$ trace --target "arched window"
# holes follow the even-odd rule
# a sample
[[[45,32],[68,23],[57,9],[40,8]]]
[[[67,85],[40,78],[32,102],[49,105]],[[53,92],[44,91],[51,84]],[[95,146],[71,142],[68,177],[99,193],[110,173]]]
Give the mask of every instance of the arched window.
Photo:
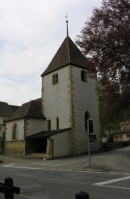
[[[90,120],[90,113],[87,111],[86,111],[84,116],[85,128],[86,132],[88,129],[88,125],[87,122],[89,118]]]
[[[48,120],[48,131],[51,130],[51,120]]]
[[[87,72],[82,70],[81,73],[81,80],[85,82],[87,82]]]
[[[59,118],[57,116],[56,121],[56,128],[58,131],[59,127]]]
[[[18,127],[16,123],[14,125],[13,123],[12,132],[12,140],[18,140]]]

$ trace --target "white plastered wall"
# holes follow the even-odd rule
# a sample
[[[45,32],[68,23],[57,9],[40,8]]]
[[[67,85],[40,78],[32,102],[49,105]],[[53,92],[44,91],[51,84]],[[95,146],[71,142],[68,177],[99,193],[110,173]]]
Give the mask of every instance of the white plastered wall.
[[[58,134],[52,136],[49,138],[53,140],[53,158],[56,158],[68,156],[70,155],[70,131],[64,131],[66,132],[62,132]]]
[[[93,149],[98,150],[98,149],[100,145],[100,125],[99,120],[98,101],[98,97],[96,91],[96,81],[93,79],[87,78],[87,82],[83,82],[81,79],[81,73],[82,69],[77,67],[73,67],[73,91],[72,89],[73,97],[74,109],[75,129],[75,141],[76,153],[81,153],[86,151],[88,146],[87,139],[87,133],[85,130],[85,126],[84,119],[85,113],[87,110],[90,114],[91,118],[94,122],[94,133],[96,134],[97,140],[92,146]]]
[[[28,123],[27,130],[27,135],[30,135],[41,132],[41,131],[45,130],[44,125],[44,120],[40,119],[28,119],[27,122]]]
[[[25,120],[21,119],[19,120],[18,120],[6,123],[6,141],[12,141],[12,129],[14,124],[16,124],[18,129],[18,140],[24,140],[24,121]]]
[[[68,77],[69,69],[68,67],[65,67],[55,72],[49,74],[43,77],[43,95],[42,95],[44,100],[43,105],[44,103],[44,114],[46,117],[46,118],[51,120],[51,129],[54,130],[56,129],[56,119],[58,116],[59,120],[59,127],[60,129],[69,128],[70,126],[70,108],[69,101],[70,97],[68,91],[68,81],[69,75]],[[52,78],[53,74],[55,74],[58,73],[58,84],[52,85]]]

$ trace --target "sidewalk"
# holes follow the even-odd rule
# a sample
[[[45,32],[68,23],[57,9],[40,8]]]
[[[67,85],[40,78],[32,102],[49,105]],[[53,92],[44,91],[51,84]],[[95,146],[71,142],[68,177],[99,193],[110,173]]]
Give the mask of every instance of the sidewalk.
[[[73,157],[69,157],[57,159],[48,160],[38,159],[27,159],[17,158],[5,156],[0,156],[0,160],[3,162],[0,165],[9,165],[21,167],[29,167],[39,169],[53,169],[72,170],[76,171],[79,170],[89,170],[89,158],[87,154],[85,155],[77,156]],[[127,147],[126,147],[107,152],[104,152],[95,154],[91,154],[91,170],[107,171],[108,170],[121,171],[125,171],[130,172],[130,146],[129,146]]]
[[[18,166],[16,167],[21,167],[41,169],[54,169],[73,170],[75,171],[80,170],[85,170],[89,169],[89,158],[87,154],[85,155],[77,156],[73,157],[69,157],[56,159],[49,160],[39,159],[29,159],[17,158],[5,156],[0,155],[0,161],[2,161],[2,163],[0,165],[8,165],[13,167]],[[91,164],[92,168],[90,169],[117,170],[123,170],[130,171],[130,146],[129,146],[127,147],[126,147],[118,149],[111,151],[94,154],[91,154]]]
[[[95,157],[95,155],[91,155],[91,167],[90,169],[89,158],[87,154],[79,156],[71,157],[56,159],[49,160],[39,159],[24,159],[11,157],[5,156],[0,156],[0,158],[2,161],[2,163],[1,164],[6,166],[7,167],[17,167],[40,169],[51,169],[60,170],[58,169],[66,170],[70,170],[75,171],[82,170],[86,171],[92,169],[90,170],[102,171],[106,171],[110,170],[107,165],[105,165],[101,162],[102,158],[100,157],[98,157],[97,153]],[[98,155],[100,156],[100,154]]]

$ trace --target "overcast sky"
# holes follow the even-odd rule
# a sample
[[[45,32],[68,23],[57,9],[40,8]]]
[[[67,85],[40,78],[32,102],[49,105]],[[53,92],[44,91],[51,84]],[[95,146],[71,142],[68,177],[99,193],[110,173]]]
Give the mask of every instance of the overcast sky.
[[[101,0],[32,0],[0,0],[0,100],[14,105],[20,105],[33,99],[41,97],[41,75],[46,68],[49,64],[58,49],[66,36],[66,22],[65,16],[67,11],[69,25],[69,35],[74,42],[76,38],[80,31],[83,27],[85,22],[91,17],[93,8],[101,6]]]

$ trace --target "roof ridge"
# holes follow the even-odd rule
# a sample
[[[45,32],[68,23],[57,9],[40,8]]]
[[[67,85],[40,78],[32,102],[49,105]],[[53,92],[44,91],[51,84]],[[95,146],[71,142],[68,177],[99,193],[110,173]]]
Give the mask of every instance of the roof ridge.
[[[29,102],[28,107],[24,115],[24,118],[28,113],[30,108],[33,100],[32,100],[28,102],[28,104]]]
[[[68,60],[70,64],[70,49],[69,40],[69,36],[67,36],[67,42],[68,54]]]

